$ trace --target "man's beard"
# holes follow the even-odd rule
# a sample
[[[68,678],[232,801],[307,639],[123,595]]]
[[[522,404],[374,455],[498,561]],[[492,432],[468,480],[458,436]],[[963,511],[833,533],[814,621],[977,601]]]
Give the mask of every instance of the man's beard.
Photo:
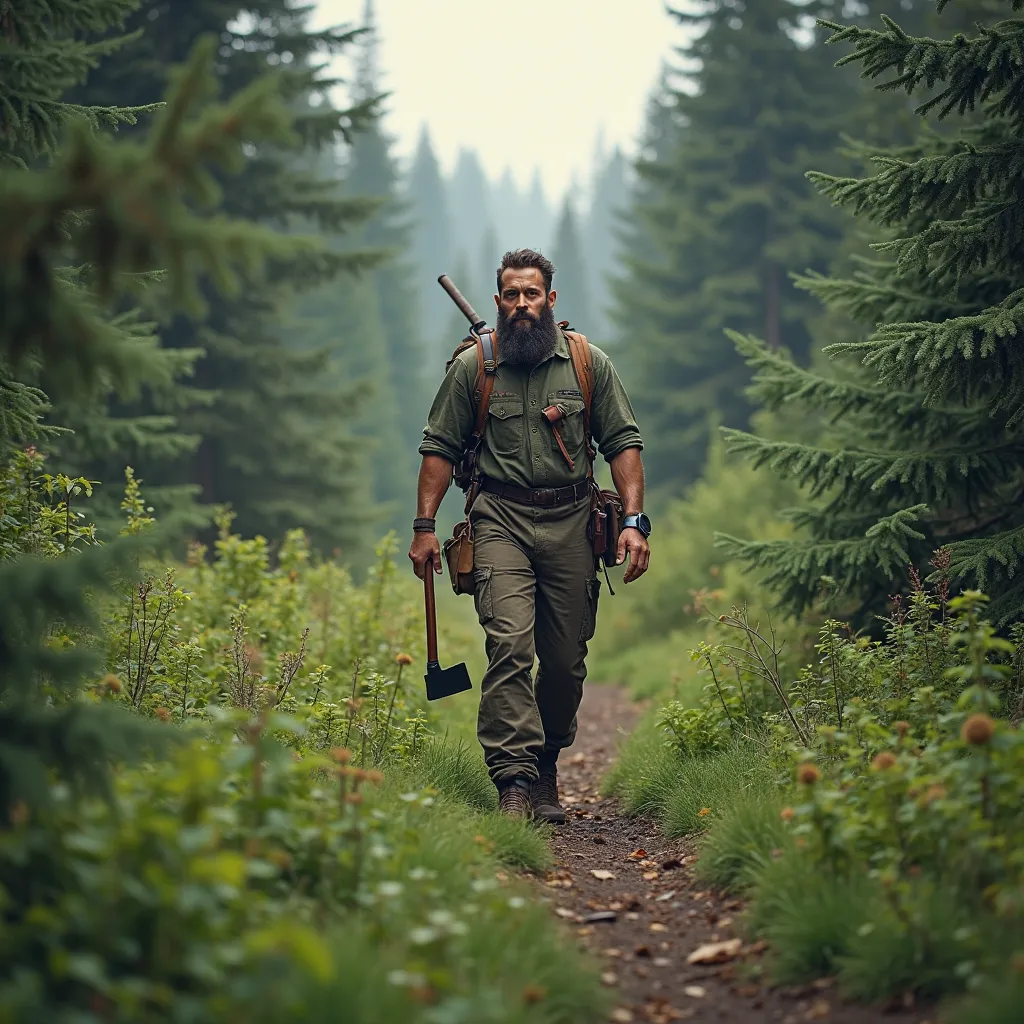
[[[552,308],[545,304],[538,319],[526,312],[518,313],[510,317],[500,308],[497,314],[497,327],[500,357],[503,361],[513,365],[535,367],[554,353],[558,342],[560,331],[554,319]]]

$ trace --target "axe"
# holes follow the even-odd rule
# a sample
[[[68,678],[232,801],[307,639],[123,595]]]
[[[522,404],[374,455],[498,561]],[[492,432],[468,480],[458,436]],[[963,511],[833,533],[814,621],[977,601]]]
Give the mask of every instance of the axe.
[[[472,685],[466,664],[461,663],[447,669],[441,667],[438,661],[435,595],[434,590],[434,572],[433,561],[426,563],[424,576],[427,646],[427,661],[425,679],[428,702],[457,694],[471,689]]]

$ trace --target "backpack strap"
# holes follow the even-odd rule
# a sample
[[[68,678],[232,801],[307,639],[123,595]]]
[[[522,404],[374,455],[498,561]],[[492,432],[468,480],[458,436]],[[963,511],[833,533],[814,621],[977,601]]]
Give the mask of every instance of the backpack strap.
[[[490,331],[476,336],[476,344],[478,368],[474,389],[474,397],[477,403],[477,415],[474,436],[478,439],[482,439],[486,426],[489,404],[495,383],[498,353],[496,332]]]
[[[596,454],[593,447],[591,428],[591,415],[594,387],[593,361],[590,345],[585,335],[574,331],[563,330],[568,343],[574,369],[584,402],[584,423],[587,453],[592,469]]]

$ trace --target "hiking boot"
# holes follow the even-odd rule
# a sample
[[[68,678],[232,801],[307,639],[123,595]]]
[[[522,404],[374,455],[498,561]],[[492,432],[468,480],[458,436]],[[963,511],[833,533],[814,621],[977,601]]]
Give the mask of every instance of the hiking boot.
[[[523,779],[513,779],[501,786],[499,790],[499,813],[512,818],[519,818],[525,820],[533,820],[533,808],[531,804],[529,780]]]
[[[564,824],[566,816],[558,798],[557,769],[553,766],[549,768],[541,768],[538,779],[531,785],[531,802],[535,817],[556,825]]]

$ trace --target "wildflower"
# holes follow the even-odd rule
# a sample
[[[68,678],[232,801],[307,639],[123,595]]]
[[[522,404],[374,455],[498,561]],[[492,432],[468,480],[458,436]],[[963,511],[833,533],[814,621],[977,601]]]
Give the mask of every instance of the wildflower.
[[[347,764],[351,759],[351,752],[348,748],[333,747],[330,753],[333,760],[340,764]]]
[[[910,723],[901,720],[894,723],[893,726],[894,730],[899,738],[903,738],[910,729]]]
[[[104,676],[102,681],[111,693],[120,693],[122,689],[122,685],[119,677],[111,673]]]
[[[797,777],[799,782],[805,785],[811,786],[820,780],[821,776],[821,772],[817,766],[811,762],[805,762],[797,768]]]
[[[885,771],[893,767],[897,764],[897,758],[891,751],[882,751],[874,757],[871,763],[873,769],[877,771]]]
[[[698,817],[703,817],[708,815],[711,813],[711,809],[707,807],[702,807],[698,813]]]
[[[967,743],[980,746],[987,744],[994,734],[994,722],[987,714],[977,713],[967,718],[961,729],[961,739]]]
[[[946,788],[940,784],[934,784],[927,789],[921,796],[919,802],[922,807],[928,806],[933,802],[946,796]]]
[[[547,996],[547,989],[542,986],[529,984],[523,989],[522,996],[523,1002],[529,1005],[543,1001]]]
[[[363,803],[363,796],[359,793],[351,793],[346,796],[346,802],[350,804],[357,805]]]
[[[401,666],[407,666],[413,664],[413,659],[411,655],[404,652],[400,652],[395,657],[396,663]]]
[[[383,774],[379,771],[375,770],[367,770],[363,776],[366,781],[376,785],[380,784],[384,778]]]
[[[165,707],[159,707],[154,711],[155,716],[160,720],[164,722],[170,721],[171,717],[170,711]]]
[[[794,818],[795,814],[793,808],[786,806],[780,812],[780,817],[783,821],[788,822]]]

